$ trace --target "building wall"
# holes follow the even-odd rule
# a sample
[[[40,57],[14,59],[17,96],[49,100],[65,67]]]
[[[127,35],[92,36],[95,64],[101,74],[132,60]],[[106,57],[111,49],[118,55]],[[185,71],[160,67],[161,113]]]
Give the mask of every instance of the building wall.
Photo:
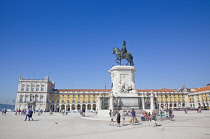
[[[105,97],[109,97],[110,89],[105,90],[103,89],[82,89],[54,89],[55,83],[50,81],[48,76],[47,78],[41,80],[33,79],[24,79],[20,76],[17,93],[15,109],[26,109],[29,107],[35,110],[41,109],[48,111],[52,109],[55,111],[60,111],[61,109],[70,110],[80,110],[84,107],[87,110],[95,110],[97,109],[96,105],[99,94]],[[182,108],[189,107],[196,108],[202,106],[209,106],[210,96],[210,90],[199,92],[193,93],[188,89],[184,88],[182,91],[178,90],[174,90],[162,89],[152,91],[155,95],[157,98],[157,102],[160,108],[168,109],[169,108]],[[137,90],[137,92],[140,96],[149,94],[151,91],[146,90]]]

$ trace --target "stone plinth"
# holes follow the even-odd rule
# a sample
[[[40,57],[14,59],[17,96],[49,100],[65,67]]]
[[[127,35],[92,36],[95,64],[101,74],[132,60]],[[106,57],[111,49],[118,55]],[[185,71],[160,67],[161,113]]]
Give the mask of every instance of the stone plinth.
[[[117,65],[119,66],[115,66],[110,69],[109,72],[111,74],[112,86],[112,92],[114,96],[123,96],[128,94],[130,96],[132,94],[136,93],[135,86],[135,73],[136,69],[132,66],[127,66]]]

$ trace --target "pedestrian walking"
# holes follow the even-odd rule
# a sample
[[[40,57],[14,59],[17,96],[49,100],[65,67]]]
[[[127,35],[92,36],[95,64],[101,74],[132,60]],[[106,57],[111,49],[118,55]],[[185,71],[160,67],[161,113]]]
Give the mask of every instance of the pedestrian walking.
[[[4,114],[6,117],[7,108],[5,106],[4,110]]]
[[[134,124],[136,121],[136,113],[134,109],[132,109],[131,114],[131,118],[132,116],[131,122]]]
[[[82,111],[82,115],[84,118],[85,114],[85,108],[83,108]]]
[[[25,121],[26,121],[28,117],[29,122],[30,120],[29,114],[29,110],[28,108],[25,112],[27,113],[25,113],[26,115],[24,122]]]
[[[171,108],[168,110],[169,116],[169,118],[172,122],[173,114],[173,110]]]
[[[31,118],[32,120],[33,122],[33,116],[32,118],[33,112],[30,108],[28,113],[29,117],[29,122]]]
[[[160,112],[160,116],[161,120],[163,120],[162,115],[163,117],[163,112],[161,110]]]
[[[116,121],[117,119],[117,125],[118,123],[117,127],[120,127],[120,122],[121,116],[119,111],[117,111],[117,117]]]
[[[109,114],[111,118],[110,121],[110,125],[111,127],[114,123],[113,118],[114,120],[114,112],[113,114],[112,110],[110,110]]]
[[[153,110],[152,115],[153,119],[152,117],[152,122],[154,122],[154,127],[158,126],[157,125],[156,121],[157,119],[155,110]]]

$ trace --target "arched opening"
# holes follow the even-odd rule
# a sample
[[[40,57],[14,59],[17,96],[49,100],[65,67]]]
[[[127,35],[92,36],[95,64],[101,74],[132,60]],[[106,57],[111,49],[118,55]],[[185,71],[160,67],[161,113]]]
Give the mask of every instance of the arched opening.
[[[75,110],[75,105],[73,104],[72,106],[72,110]]]
[[[50,110],[54,111],[54,105],[51,105],[50,108]]]
[[[61,110],[65,109],[65,105],[61,105]]]
[[[170,103],[170,108],[172,108],[172,103]]]
[[[58,105],[56,105],[56,111],[59,112],[60,110],[60,106]]]
[[[174,107],[177,107],[176,103],[175,102]]]
[[[91,110],[91,106],[92,105],[88,104],[88,110]]]
[[[86,105],[84,103],[82,106],[82,109],[86,109]]]
[[[81,109],[81,105],[79,103],[77,106],[77,110],[80,110]]]
[[[185,107],[185,103],[184,104],[183,102],[182,107]]]
[[[161,108],[163,109],[164,108],[164,104],[161,104]]]
[[[70,111],[70,105],[68,105],[70,104],[66,105],[66,111]]]
[[[93,110],[96,110],[96,104],[93,104]]]

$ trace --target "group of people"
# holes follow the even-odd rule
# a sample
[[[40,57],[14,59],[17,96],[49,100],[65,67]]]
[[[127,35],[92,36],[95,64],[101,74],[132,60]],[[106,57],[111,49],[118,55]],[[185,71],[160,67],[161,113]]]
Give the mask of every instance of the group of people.
[[[110,126],[114,125],[114,118],[116,115],[117,127],[120,127],[121,118],[122,116],[123,125],[125,125],[125,117],[127,116],[131,116],[130,123],[133,124],[138,123],[138,120],[136,114],[136,112],[133,108],[132,111],[129,112],[125,111],[121,111],[123,112],[118,111],[115,113],[111,110],[109,111],[109,115],[111,118],[110,122]],[[142,121],[148,119],[149,119],[149,120],[154,122],[154,126],[157,126],[156,119],[157,121],[156,113],[154,110],[151,115],[150,112],[149,112],[147,116],[147,114],[146,112],[141,118]],[[149,115],[151,116],[148,117],[148,116]]]
[[[24,121],[26,121],[28,117],[28,121],[30,121],[31,118],[33,122],[32,114],[33,116],[33,111],[31,109],[27,109],[26,112],[26,116]]]
[[[5,115],[6,117],[7,110],[6,106],[3,110],[2,108],[2,115]]]
[[[174,118],[174,114],[172,108],[166,110],[160,109],[160,115],[159,113],[160,117],[160,120],[164,120],[163,115],[164,117],[164,113],[165,113],[165,119],[167,120],[171,120],[172,121],[173,116]],[[166,112],[164,112],[164,111],[165,111]]]
[[[111,118],[110,122],[110,126],[114,124],[114,119],[115,113],[111,110],[110,109],[109,115]],[[120,111],[117,111],[116,113],[117,117],[116,115],[117,125],[117,127],[120,127],[120,123],[121,117]],[[122,116],[123,120],[123,124],[125,121],[125,115],[123,112]]]

